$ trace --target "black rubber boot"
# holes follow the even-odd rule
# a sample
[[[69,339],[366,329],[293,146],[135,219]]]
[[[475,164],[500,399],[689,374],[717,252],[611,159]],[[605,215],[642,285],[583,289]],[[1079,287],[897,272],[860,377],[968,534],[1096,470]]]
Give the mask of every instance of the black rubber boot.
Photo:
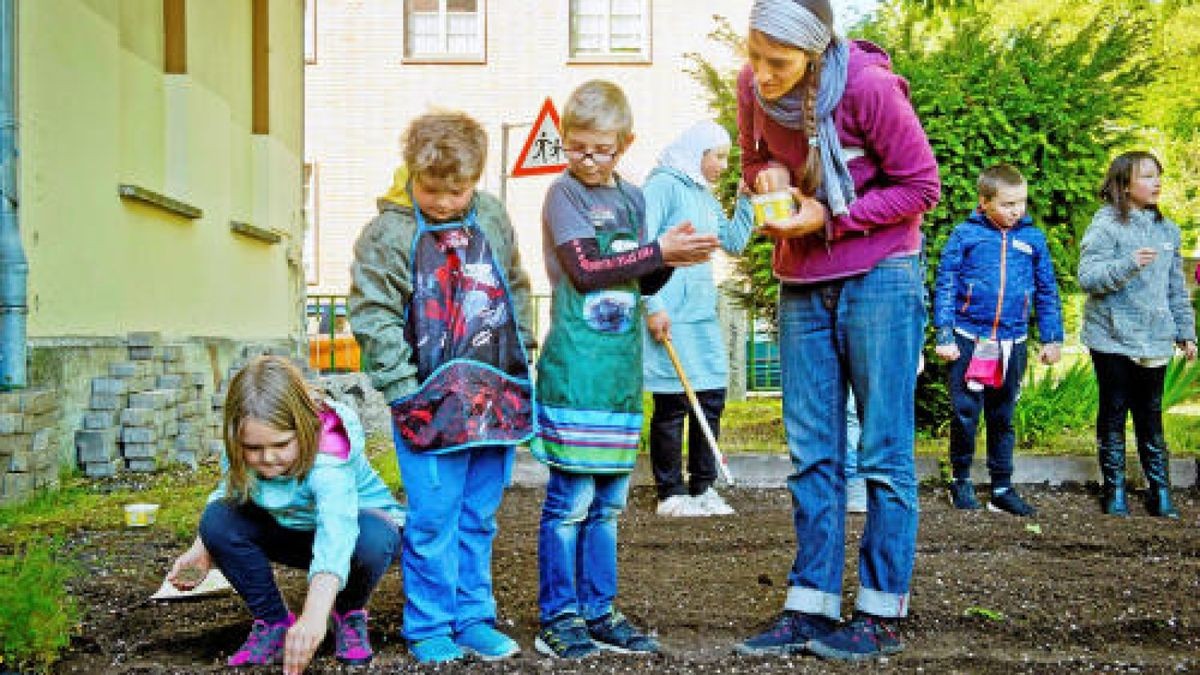
[[[1098,459],[1103,480],[1102,493],[1102,509],[1104,514],[1124,517],[1129,515],[1126,493],[1125,444],[1124,434],[1112,434],[1098,438]]]
[[[1168,461],[1168,450],[1164,439],[1156,438],[1138,445],[1139,457],[1147,482],[1146,507],[1152,516],[1176,519],[1180,517],[1171,500]]]

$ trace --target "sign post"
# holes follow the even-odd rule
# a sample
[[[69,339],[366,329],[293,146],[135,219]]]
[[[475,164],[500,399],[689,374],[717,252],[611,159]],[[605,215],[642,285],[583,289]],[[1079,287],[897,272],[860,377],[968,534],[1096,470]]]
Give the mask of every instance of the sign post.
[[[559,116],[550,98],[546,98],[533,124],[502,124],[502,171],[500,189],[500,200],[506,204],[507,181],[509,177],[517,177],[552,174],[562,171],[567,165],[562,145]],[[508,130],[531,125],[530,132],[525,141],[510,174],[507,170],[508,140]]]

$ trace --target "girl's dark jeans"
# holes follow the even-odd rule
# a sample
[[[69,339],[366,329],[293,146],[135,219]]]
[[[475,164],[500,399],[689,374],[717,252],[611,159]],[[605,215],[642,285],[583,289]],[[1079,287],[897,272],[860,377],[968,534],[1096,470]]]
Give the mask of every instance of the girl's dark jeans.
[[[1125,355],[1106,353],[1092,350],[1091,355],[1097,379],[1099,404],[1097,416],[1096,432],[1101,444],[1120,439],[1122,451],[1127,415],[1131,412],[1139,448],[1148,444],[1157,447],[1165,447],[1162,417],[1162,401],[1166,366],[1153,368],[1140,366]]]
[[[208,503],[200,522],[199,535],[215,564],[246,603],[255,618],[274,623],[286,620],[288,610],[274,579],[271,562],[306,570],[311,562],[315,532],[291,529],[282,526],[267,512],[253,503],[235,504],[222,499]],[[348,579],[336,599],[334,608],[338,613],[364,608],[371,594],[400,550],[400,529],[385,512],[377,509],[359,510],[359,535],[350,564]]]
[[[663,499],[676,495],[701,495],[714,483],[717,477],[717,463],[706,438],[684,393],[654,393],[649,437],[651,457],[658,498]],[[720,437],[720,417],[724,409],[726,393],[724,389],[696,391],[703,413],[715,437]],[[688,488],[684,486],[682,470],[683,429],[685,417],[688,421]]]

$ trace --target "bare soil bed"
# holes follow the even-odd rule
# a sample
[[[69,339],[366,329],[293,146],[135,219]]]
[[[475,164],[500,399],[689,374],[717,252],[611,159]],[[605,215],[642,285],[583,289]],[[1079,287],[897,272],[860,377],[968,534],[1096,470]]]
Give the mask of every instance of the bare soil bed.
[[[910,618],[903,626],[908,651],[869,668],[873,670],[936,673],[1199,672],[1200,664],[1200,501],[1194,491],[1175,493],[1183,518],[1175,522],[1147,517],[1138,502],[1132,519],[1099,516],[1095,495],[1084,489],[1029,488],[1024,492],[1042,511],[1034,521],[985,512],[955,512],[941,491],[923,487],[921,522]],[[731,655],[732,645],[763,627],[781,607],[793,550],[790,499],[785,490],[729,490],[726,495],[739,514],[726,518],[665,519],[654,516],[652,490],[636,487],[621,525],[621,589],[618,606],[639,624],[656,630],[667,652],[659,657],[602,656],[579,663],[550,661],[535,655],[537,573],[536,538],[542,491],[522,488],[509,491],[504,503],[493,565],[502,626],[524,646],[521,657],[497,665],[471,662],[438,668],[417,667],[398,638],[403,602],[398,567],[391,571],[372,602],[372,638],[378,653],[371,672],[576,673],[704,673],[859,672],[864,666],[821,662],[812,657],[748,658]],[[165,530],[80,531],[70,544],[86,572],[71,589],[86,613],[80,633],[57,671],[76,673],[171,673],[222,672],[224,659],[244,640],[251,618],[234,595],[167,604],[145,602],[184,543]],[[301,572],[279,572],[293,608],[302,604],[304,578]],[[852,607],[857,543],[851,540],[846,570],[846,613]],[[309,672],[341,672],[327,643]],[[864,516],[850,516],[848,530],[861,531]]]

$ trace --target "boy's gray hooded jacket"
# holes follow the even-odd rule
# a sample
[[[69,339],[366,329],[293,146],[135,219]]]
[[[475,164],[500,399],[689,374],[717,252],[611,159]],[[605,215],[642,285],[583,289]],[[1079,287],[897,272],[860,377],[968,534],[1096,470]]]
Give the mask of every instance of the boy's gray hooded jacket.
[[[1176,342],[1196,340],[1194,317],[1183,272],[1180,229],[1167,218],[1158,219],[1152,210],[1130,210],[1128,222],[1122,222],[1115,208],[1106,205],[1097,212],[1083,238],[1078,273],[1080,286],[1087,295],[1084,310],[1081,340],[1088,348],[1105,353],[1120,354],[1135,358],[1161,358],[1172,356]],[[1142,247],[1153,247],[1159,252],[1154,261],[1142,268],[1137,267],[1133,252]]]
[[[390,403],[418,389],[417,369],[411,358],[412,350],[405,338],[405,311],[412,293],[412,254],[417,225],[407,190],[409,174],[405,166],[396,171],[394,186],[376,202],[380,213],[365,227],[356,241],[351,269],[352,283],[348,300],[349,319],[355,337],[361,349],[363,370],[369,375],[372,384]],[[472,203],[480,229],[486,237],[499,270],[505,275],[520,336],[528,350],[537,344],[532,331],[532,313],[529,278],[522,265],[514,231],[503,205],[493,195],[476,190]]]

